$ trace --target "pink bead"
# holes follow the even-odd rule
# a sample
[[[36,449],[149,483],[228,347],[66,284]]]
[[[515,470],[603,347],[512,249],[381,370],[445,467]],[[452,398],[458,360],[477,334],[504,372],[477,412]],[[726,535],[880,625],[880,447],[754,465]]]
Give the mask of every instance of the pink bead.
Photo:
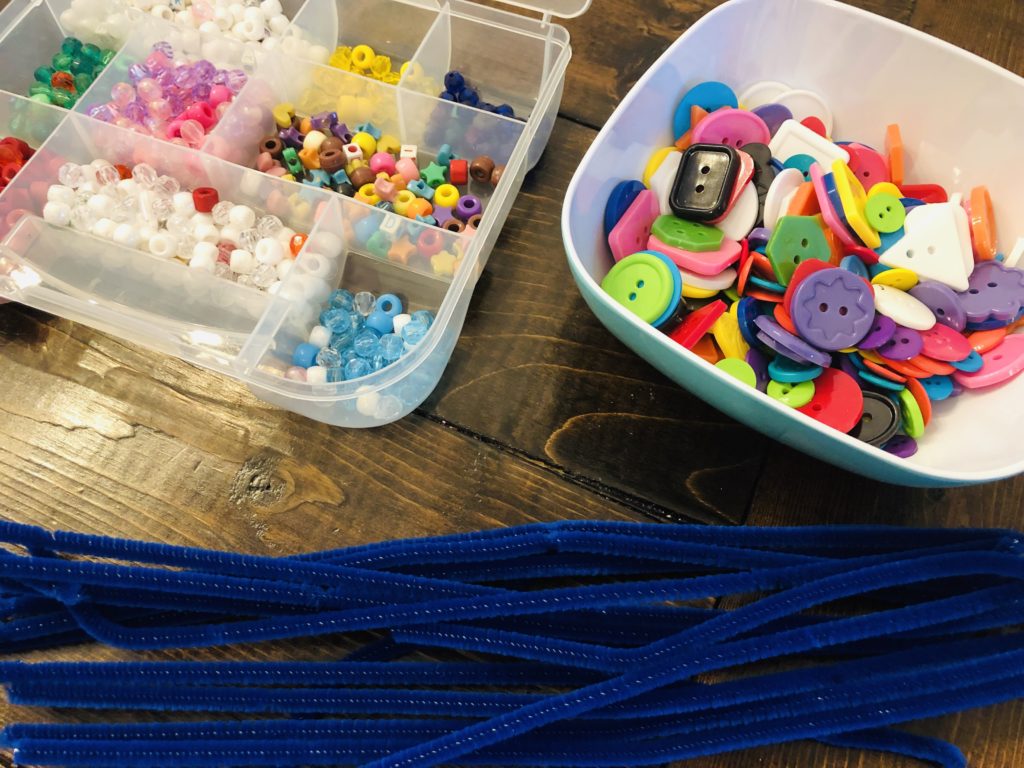
[[[263,172],[267,172],[274,167],[274,159],[269,153],[263,152],[258,155],[256,162],[256,169]]]
[[[167,127],[166,136],[169,139],[174,139],[180,137],[182,123],[185,121],[176,119],[170,122]]]
[[[226,85],[215,85],[210,89],[209,103],[214,107],[216,107],[223,103],[228,102],[232,99],[232,92]]]
[[[217,121],[217,117],[214,111],[208,103],[204,102],[197,102],[186,109],[183,115],[184,118],[198,122],[204,131],[214,125]]]
[[[214,12],[209,3],[202,0],[195,0],[190,10],[194,18],[200,23],[214,19]]]
[[[154,79],[150,78],[144,78],[137,83],[136,89],[140,99],[145,102],[151,102],[161,98],[163,94],[163,90],[159,83]]]
[[[115,106],[122,109],[135,99],[135,90],[129,83],[119,82],[114,85],[111,90],[111,98]]]
[[[285,376],[288,379],[296,381],[306,381],[307,375],[306,369],[296,366],[292,366],[287,369]]]
[[[165,69],[171,64],[171,60],[163,53],[159,51],[154,51],[145,59],[145,65],[150,72],[159,72]]]
[[[372,171],[376,174],[384,172],[391,176],[396,172],[396,163],[394,158],[390,153],[382,152],[376,152],[370,159],[369,165]]]
[[[377,196],[386,201],[392,202],[395,198],[397,191],[394,183],[385,178],[377,178],[374,184],[374,190]]]
[[[206,134],[202,124],[195,120],[191,119],[185,119],[180,126],[180,136],[188,145],[198,148],[202,144],[205,139]]]
[[[162,98],[148,102],[147,108],[151,117],[161,121],[168,121],[172,116],[172,110],[169,101]]]
[[[118,117],[113,123],[115,125],[122,128],[128,128],[130,129],[137,124],[127,118],[122,117]]]
[[[217,121],[219,121],[230,107],[231,106],[230,102],[223,102],[216,106],[215,113]]]
[[[402,158],[396,164],[396,170],[408,183],[420,179],[420,173],[416,163],[410,158]]]
[[[287,175],[288,171],[280,165],[276,165],[266,171],[267,174],[273,176],[278,177],[282,177]]]

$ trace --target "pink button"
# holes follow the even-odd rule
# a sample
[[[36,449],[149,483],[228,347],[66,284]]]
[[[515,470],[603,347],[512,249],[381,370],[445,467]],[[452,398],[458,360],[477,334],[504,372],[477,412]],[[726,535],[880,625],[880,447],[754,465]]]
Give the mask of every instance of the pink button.
[[[811,177],[818,202],[825,222],[842,243],[849,247],[857,247],[859,244],[847,229],[832,205],[824,184],[825,173],[819,163],[813,163],[810,168]]]
[[[613,229],[608,238],[613,257],[617,261],[647,248],[648,239],[651,235],[651,228],[654,222],[661,213],[659,199],[653,190],[642,190]]]
[[[923,340],[923,354],[931,359],[947,362],[957,362],[965,359],[972,353],[972,345],[963,335],[946,325],[937,323],[932,329],[920,332]]]
[[[866,191],[876,184],[890,181],[888,166],[885,158],[875,150],[859,143],[851,143],[844,146],[850,157],[848,166],[861,183]]]
[[[738,241],[723,239],[721,248],[717,251],[703,252],[698,253],[684,250],[664,243],[651,234],[646,245],[647,249],[664,254],[682,269],[704,276],[714,276],[719,274],[739,260],[743,249]]]
[[[735,148],[742,148],[745,144],[754,143],[768,144],[771,139],[771,133],[765,122],[753,112],[732,108],[723,108],[709,114],[693,129],[692,139],[694,143],[726,144]]]
[[[735,183],[725,214],[709,223],[716,224],[727,218],[740,196],[744,191],[747,185],[752,178],[754,170],[754,162],[752,157],[744,151],[737,151],[740,162],[740,166],[738,170]]]
[[[1010,335],[1001,344],[983,355],[983,366],[977,373],[956,372],[953,378],[964,388],[975,389],[991,386],[1005,382],[1024,371],[1024,335]]]

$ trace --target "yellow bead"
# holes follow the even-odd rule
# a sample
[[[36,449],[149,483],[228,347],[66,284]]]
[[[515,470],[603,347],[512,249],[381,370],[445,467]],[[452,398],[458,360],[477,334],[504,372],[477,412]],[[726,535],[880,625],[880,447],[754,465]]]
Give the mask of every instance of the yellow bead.
[[[385,152],[394,155],[399,154],[401,147],[400,141],[394,136],[390,134],[383,134],[377,141],[377,152]]]
[[[352,67],[358,71],[364,71],[370,68],[377,55],[369,45],[359,45],[353,48],[351,56],[351,61]]]
[[[345,71],[350,71],[351,67],[352,51],[351,47],[345,46],[339,46],[332,54],[328,63],[332,66]]]
[[[443,250],[433,255],[430,259],[431,265],[433,270],[436,275],[446,277],[452,277],[455,272],[457,258],[452,253]]]
[[[377,147],[377,143],[371,134],[364,132],[360,132],[353,135],[352,143],[356,144],[362,150],[364,158],[370,158],[376,151]]]
[[[373,75],[380,78],[390,73],[391,71],[391,60],[388,56],[382,55],[377,55],[371,64],[370,69]]]
[[[286,174],[280,177],[280,178],[284,180],[291,181],[295,181],[296,179],[294,175],[290,174]]]
[[[337,108],[336,110],[339,114],[339,116],[352,114],[355,110],[357,101],[355,96],[347,94],[340,97],[337,102]],[[346,120],[349,118],[343,118]]]
[[[395,212],[402,216],[406,215],[410,204],[416,199],[415,195],[410,191],[406,190],[402,190],[396,195],[393,205],[394,203]]]
[[[381,78],[382,82],[392,85],[397,85],[401,79],[401,75],[398,73],[393,71],[388,73]]]
[[[289,103],[280,103],[273,108],[272,112],[275,122],[279,128],[285,129],[291,126],[292,117],[295,115],[295,109],[293,104]]]
[[[434,196],[434,204],[441,207],[452,208],[457,204],[460,197],[460,192],[454,185],[448,184],[442,184],[436,188]]]
[[[376,194],[374,184],[369,183],[362,186],[356,193],[354,197],[356,199],[374,206],[382,199]]]

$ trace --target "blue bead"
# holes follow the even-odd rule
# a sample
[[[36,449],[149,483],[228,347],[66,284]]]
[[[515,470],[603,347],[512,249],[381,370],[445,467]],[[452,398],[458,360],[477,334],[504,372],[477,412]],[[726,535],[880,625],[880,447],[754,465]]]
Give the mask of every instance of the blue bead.
[[[293,354],[293,364],[298,367],[309,368],[316,364],[316,358],[319,351],[319,348],[312,344],[308,343],[301,343],[296,348]]]
[[[456,96],[457,102],[470,106],[477,106],[479,103],[479,93],[474,89],[468,86],[461,89]]]
[[[336,350],[330,347],[321,348],[316,357],[316,364],[328,369],[338,367],[342,364],[341,356]]]
[[[340,353],[351,346],[356,336],[357,332],[351,329],[346,329],[333,335],[329,346]]]
[[[353,347],[356,353],[361,357],[366,358],[370,358],[380,353],[381,349],[380,344],[380,338],[378,334],[371,330],[367,329],[358,335],[353,342]]]
[[[424,181],[421,178],[407,184],[407,189],[418,197],[425,199],[429,201],[433,199],[434,195],[434,189]]]
[[[437,226],[438,223],[435,217],[431,215],[425,216],[421,216],[417,215],[417,221],[424,223],[431,226]]]
[[[411,314],[412,322],[416,322],[423,323],[428,328],[434,323],[434,316],[432,312],[428,310],[417,310]],[[400,314],[401,310],[397,313]]]
[[[366,122],[356,126],[356,132],[363,132],[367,133],[373,137],[375,141],[380,139],[382,134],[381,130],[369,122]]]
[[[429,329],[428,325],[419,321],[410,321],[402,330],[401,336],[407,345],[414,346],[422,341]]]
[[[391,333],[381,337],[380,342],[382,355],[386,361],[394,361],[399,359],[402,355],[404,351],[404,341],[401,336]]]
[[[349,291],[345,289],[336,289],[331,294],[329,300],[329,304],[331,308],[352,310],[353,306],[353,294]]]
[[[386,293],[378,296],[377,301],[376,308],[386,313],[392,318],[404,312],[403,304],[400,298],[394,294]]]
[[[449,167],[452,159],[456,159],[457,157],[453,151],[451,145],[446,143],[447,144],[442,145],[438,152],[437,159],[437,163],[445,167]]]
[[[387,313],[377,308],[366,319],[366,326],[382,335],[392,333],[394,328],[393,317]]]
[[[349,178],[345,170],[341,169],[334,173],[331,177],[332,184],[335,186],[339,186],[343,184],[347,184],[351,183]]]
[[[344,375],[346,380],[356,379],[367,375],[373,371],[369,362],[362,358],[356,358],[349,361],[344,367]]]
[[[391,363],[385,359],[382,354],[376,354],[370,361],[373,371],[379,371]]]
[[[449,71],[445,76],[444,81],[445,88],[449,93],[456,94],[462,90],[465,85],[465,77],[458,71]]]
[[[381,210],[389,212],[394,212],[394,206],[392,202],[384,200],[376,202],[375,207]]]
[[[357,241],[361,243],[366,243],[369,239],[379,229],[379,223],[374,216],[368,216],[354,223],[354,231]]]
[[[446,101],[453,102],[456,100],[454,95],[447,91],[445,91],[439,94],[439,98]]]
[[[339,333],[350,328],[353,312],[345,309],[329,309],[321,313],[319,320],[321,325],[329,329],[332,334]]]
[[[515,117],[514,109],[509,105],[504,103],[497,106],[494,110],[496,114],[506,117],[511,118]]]

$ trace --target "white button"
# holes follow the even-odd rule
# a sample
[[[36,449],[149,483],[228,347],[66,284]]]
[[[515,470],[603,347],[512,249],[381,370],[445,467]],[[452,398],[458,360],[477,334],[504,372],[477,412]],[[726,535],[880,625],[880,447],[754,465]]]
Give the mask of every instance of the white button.
[[[922,331],[931,329],[936,324],[936,318],[929,308],[923,303],[904,291],[886,285],[874,284],[875,307],[878,312],[890,318],[900,325],[912,329]]]

